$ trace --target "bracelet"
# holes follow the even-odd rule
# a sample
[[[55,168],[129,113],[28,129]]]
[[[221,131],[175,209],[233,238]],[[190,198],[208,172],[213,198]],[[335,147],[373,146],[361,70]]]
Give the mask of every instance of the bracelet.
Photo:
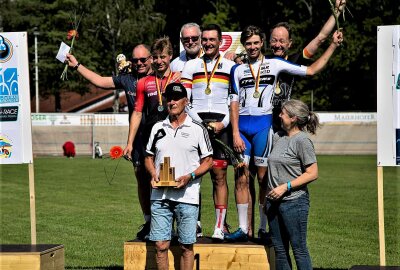
[[[81,64],[79,62],[72,68],[75,70],[79,69],[78,68]]]
[[[291,181],[287,182],[287,191],[289,192],[290,191],[292,187],[291,186],[291,182],[289,182]]]
[[[195,180],[196,176],[194,172],[192,172],[191,175],[191,180]]]

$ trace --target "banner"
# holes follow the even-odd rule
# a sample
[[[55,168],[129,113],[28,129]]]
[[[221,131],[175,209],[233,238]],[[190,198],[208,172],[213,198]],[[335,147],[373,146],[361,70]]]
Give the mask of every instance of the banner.
[[[241,43],[240,42],[240,38],[241,32],[222,32],[222,43],[220,47],[220,51],[221,53],[225,53],[229,51],[239,54],[245,50]],[[184,50],[182,43],[180,43],[180,51]]]
[[[393,36],[392,40],[393,48],[393,67],[392,67],[394,79],[393,92],[393,99],[394,105],[393,103],[394,113],[393,111],[394,117],[394,126],[396,130],[395,141],[394,141],[396,149],[396,165],[400,165],[400,25],[393,28]]]
[[[30,108],[29,68],[27,38],[27,32],[6,32],[0,34],[0,164],[11,164],[32,163],[32,144]]]
[[[129,126],[128,114],[90,114],[68,113],[63,113],[65,114],[57,113],[31,113],[32,126]]]
[[[400,80],[399,76],[400,70],[400,25],[394,25],[392,26],[378,26],[377,45],[377,121],[377,144],[378,148],[377,155],[377,166],[400,166]]]

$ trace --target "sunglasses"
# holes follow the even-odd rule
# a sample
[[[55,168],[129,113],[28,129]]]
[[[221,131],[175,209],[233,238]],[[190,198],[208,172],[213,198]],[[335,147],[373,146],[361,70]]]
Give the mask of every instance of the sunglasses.
[[[188,37],[182,37],[181,39],[183,43],[187,43],[191,41],[190,40],[193,42],[197,42],[199,40],[199,36],[190,36]]]
[[[151,56],[146,57],[148,58],[131,58],[131,62],[135,64],[136,64],[140,61],[141,63],[145,63]]]

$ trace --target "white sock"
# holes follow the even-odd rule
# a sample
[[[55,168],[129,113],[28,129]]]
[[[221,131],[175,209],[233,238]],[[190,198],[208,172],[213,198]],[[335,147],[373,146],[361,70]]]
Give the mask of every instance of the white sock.
[[[266,231],[267,219],[267,217],[264,212],[264,208],[262,204],[259,204],[259,210],[260,220],[260,224],[259,229],[261,229],[265,231]]]
[[[238,215],[239,221],[239,226],[244,233],[247,233],[248,231],[248,203],[246,204],[237,204]]]
[[[225,205],[215,205],[216,222],[215,227],[215,228],[219,228],[219,229],[223,230],[224,223],[227,209]]]

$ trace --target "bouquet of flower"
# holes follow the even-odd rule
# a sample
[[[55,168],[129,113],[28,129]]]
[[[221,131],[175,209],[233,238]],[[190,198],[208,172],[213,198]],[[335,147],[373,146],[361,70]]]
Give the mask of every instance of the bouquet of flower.
[[[203,123],[208,131],[210,138],[211,138],[216,142],[217,142],[220,148],[231,161],[231,162],[235,169],[237,169],[245,166],[246,165],[243,158],[242,154],[235,151],[230,147],[226,144],[220,140],[216,138],[215,129],[215,128],[211,121],[207,123],[203,122]]]
[[[81,14],[79,18],[77,18],[77,16],[76,11],[73,16],[73,17],[74,18],[70,17],[71,21],[71,24],[73,29],[70,29],[67,34],[67,39],[70,40],[71,40],[71,44],[69,52],[70,54],[72,50],[74,45],[75,40],[79,38],[78,30],[83,14],[84,13]],[[68,80],[67,76],[68,70],[68,64],[66,64],[64,69],[62,73],[60,78],[64,81],[64,80]]]

